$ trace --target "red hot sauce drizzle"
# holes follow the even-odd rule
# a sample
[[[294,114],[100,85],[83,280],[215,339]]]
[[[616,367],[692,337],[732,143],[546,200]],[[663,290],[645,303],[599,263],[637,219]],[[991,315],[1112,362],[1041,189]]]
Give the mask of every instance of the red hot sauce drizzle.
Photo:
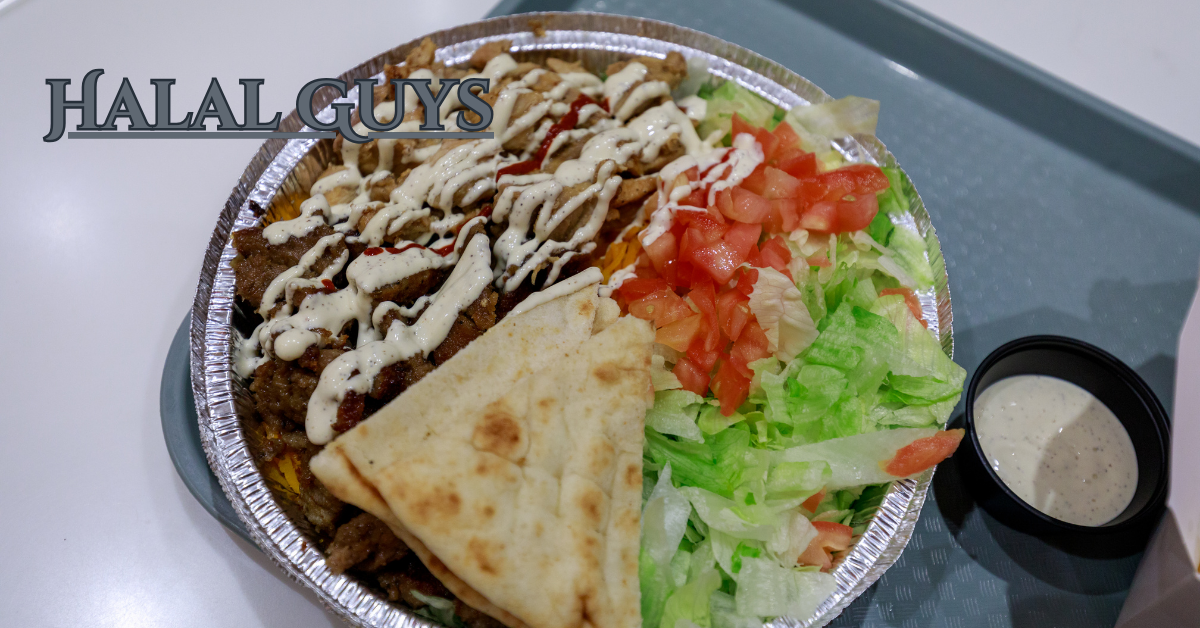
[[[579,111],[588,104],[596,104],[608,111],[606,107],[585,94],[581,93],[572,103],[569,110],[560,120],[550,127],[538,150],[532,159],[516,163],[501,169],[497,173],[497,178],[506,175],[524,175],[539,169],[547,155],[554,140],[561,133],[574,129],[579,120]]]

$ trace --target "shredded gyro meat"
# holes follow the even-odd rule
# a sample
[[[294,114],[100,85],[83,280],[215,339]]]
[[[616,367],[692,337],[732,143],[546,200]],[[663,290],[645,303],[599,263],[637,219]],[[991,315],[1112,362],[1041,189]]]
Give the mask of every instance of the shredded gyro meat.
[[[681,156],[705,150],[690,121],[672,102],[669,93],[685,77],[688,67],[678,52],[661,59],[639,57],[611,65],[604,81],[575,61],[550,58],[539,64],[513,58],[511,40],[495,40],[476,49],[465,68],[450,68],[436,60],[436,46],[428,38],[409,52],[403,64],[385,66],[384,81],[373,89],[375,119],[387,124],[400,115],[399,130],[417,130],[426,111],[409,89],[400,100],[388,80],[399,78],[488,78],[492,89],[479,96],[493,107],[492,140],[374,139],[359,146],[336,137],[333,160],[316,179],[298,217],[263,227],[233,233],[238,298],[265,320],[238,348],[238,373],[252,378],[256,455],[262,465],[293,464],[299,506],[314,529],[332,571],[353,573],[416,609],[425,603],[411,593],[454,598],[380,520],[336,500],[308,470],[308,461],[329,439],[356,426],[478,338],[527,297],[596,263],[615,239],[641,218],[640,205],[658,189],[657,170]],[[457,129],[458,113],[475,122],[452,91],[437,114],[449,130]],[[472,628],[497,628],[497,621],[455,599],[456,615]],[[362,112],[355,111],[353,122],[362,134]]]

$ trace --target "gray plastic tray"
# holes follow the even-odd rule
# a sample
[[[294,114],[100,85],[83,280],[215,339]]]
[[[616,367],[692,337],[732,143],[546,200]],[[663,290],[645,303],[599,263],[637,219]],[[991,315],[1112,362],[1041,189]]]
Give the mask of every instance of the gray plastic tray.
[[[971,372],[994,347],[1020,336],[1045,333],[1073,336],[1105,348],[1134,367],[1170,407],[1178,333],[1196,285],[1200,245],[1200,149],[1092,98],[905,5],[885,0],[723,0],[588,1],[504,0],[491,15],[548,10],[593,10],[664,20],[711,33],[780,62],[836,96],[854,94],[882,101],[879,135],[918,185],[941,239],[954,301],[956,360]],[[956,628],[1026,626],[1113,626],[1141,555],[1102,560],[1075,556],[1004,526],[975,506],[952,464],[943,464],[908,548],[891,570],[838,618],[832,626],[944,626]],[[164,432],[175,466],[194,495],[221,523],[246,536],[208,467],[199,443],[188,376],[186,320],[164,369],[161,406]]]

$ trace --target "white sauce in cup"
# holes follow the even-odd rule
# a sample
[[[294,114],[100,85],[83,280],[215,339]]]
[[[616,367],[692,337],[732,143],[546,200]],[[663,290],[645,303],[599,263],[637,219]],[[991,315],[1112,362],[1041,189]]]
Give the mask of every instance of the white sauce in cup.
[[[1043,375],[1019,375],[995,382],[978,396],[974,405],[975,429],[988,464],[1016,495],[1039,511],[1062,521],[1085,526],[1100,526],[1118,516],[1132,500],[1138,481],[1137,457],[1129,435],[1111,410],[1089,392],[1065,380]]]

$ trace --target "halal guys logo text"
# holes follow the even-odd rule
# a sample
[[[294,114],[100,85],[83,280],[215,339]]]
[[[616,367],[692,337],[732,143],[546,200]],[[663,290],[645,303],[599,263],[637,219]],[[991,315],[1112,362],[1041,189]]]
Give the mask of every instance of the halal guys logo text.
[[[154,124],[150,122],[129,79],[124,77],[102,123],[97,116],[96,84],[105,70],[96,68],[84,76],[79,99],[69,100],[66,92],[72,79],[45,79],[50,88],[50,130],[42,139],[47,142],[57,142],[65,134],[68,139],[177,139],[184,138],[253,139],[332,138],[339,132],[349,142],[362,143],[381,138],[414,139],[435,137],[472,139],[493,138],[495,133],[484,131],[494,118],[491,106],[478,95],[489,91],[490,82],[487,78],[441,79],[434,95],[432,80],[427,78],[392,79],[397,97],[396,111],[404,111],[405,92],[414,93],[424,107],[424,118],[416,131],[400,132],[394,130],[401,124],[403,116],[395,116],[386,124],[376,119],[374,97],[375,80],[371,78],[355,79],[352,86],[339,79],[323,78],[310,81],[301,88],[295,100],[300,121],[311,131],[279,132],[282,115],[277,111],[270,121],[262,122],[259,107],[259,91],[265,79],[240,79],[244,97],[243,115],[240,124],[227,100],[218,79],[213,77],[198,107],[174,121],[170,89],[177,80],[168,78],[149,80],[154,89]],[[331,104],[332,116],[313,114],[313,98],[322,86],[336,90],[341,99]],[[452,93],[466,109],[457,111],[454,121],[459,131],[447,131],[439,118],[439,110]],[[81,120],[74,131],[67,131],[67,110],[80,110]],[[351,122],[356,106],[367,133],[360,133]],[[205,130],[208,119],[217,120],[216,131]],[[129,121],[124,131],[116,125],[121,118]],[[479,118],[473,123],[467,117],[469,111]],[[357,99],[349,95],[357,90]]]

